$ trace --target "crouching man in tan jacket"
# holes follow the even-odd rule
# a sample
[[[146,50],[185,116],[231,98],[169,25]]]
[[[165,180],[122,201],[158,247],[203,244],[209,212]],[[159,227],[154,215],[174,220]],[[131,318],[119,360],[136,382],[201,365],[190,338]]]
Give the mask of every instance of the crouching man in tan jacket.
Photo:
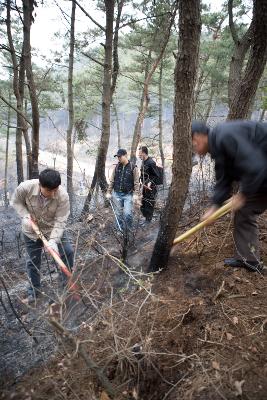
[[[28,289],[28,299],[29,303],[34,302],[36,298],[40,293],[40,289],[41,285],[40,276],[41,258],[43,243],[32,229],[31,223],[31,219],[36,222],[40,230],[48,240],[51,247],[58,252],[63,262],[67,265],[70,270],[73,268],[73,249],[64,231],[70,210],[69,197],[66,191],[61,185],[61,178],[59,172],[52,169],[46,169],[40,173],[39,179],[34,179],[23,182],[18,186],[13,195],[11,203],[14,208],[22,219],[22,228],[26,249],[28,255],[26,264],[30,285]]]

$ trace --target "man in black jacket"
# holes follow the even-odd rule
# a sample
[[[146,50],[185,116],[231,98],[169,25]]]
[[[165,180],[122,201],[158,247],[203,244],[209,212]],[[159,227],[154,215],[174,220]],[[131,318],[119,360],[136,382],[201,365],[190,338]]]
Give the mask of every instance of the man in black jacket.
[[[127,153],[126,149],[119,149],[114,156],[118,158],[118,163],[113,169],[110,179],[110,183],[107,192],[106,197],[110,200],[112,196],[112,191],[116,208],[116,212],[119,224],[119,229],[124,231],[131,230],[133,225],[133,217],[132,213],[133,205],[133,201],[140,203],[139,202],[139,172],[137,166],[133,164],[128,160]]]
[[[142,164],[140,174],[140,178],[143,186],[142,195],[142,203],[140,209],[143,215],[148,223],[152,220],[155,204],[157,192],[157,188],[156,184],[159,173],[155,162],[152,158],[148,156],[148,148],[145,146],[141,146],[139,149],[139,156],[142,161]]]
[[[239,192],[233,196],[233,208],[235,212],[234,221],[234,234],[235,256],[225,260],[225,264],[234,267],[244,267],[252,271],[259,271],[263,268],[260,262],[257,217],[267,209],[267,124],[250,121],[231,121],[220,124],[211,130],[202,122],[196,121],[192,123],[192,138],[194,151],[200,155],[204,155],[209,152],[212,158],[215,162],[216,183],[212,200],[212,205],[203,217],[204,220],[213,213],[226,200],[230,197],[233,182],[239,182]]]

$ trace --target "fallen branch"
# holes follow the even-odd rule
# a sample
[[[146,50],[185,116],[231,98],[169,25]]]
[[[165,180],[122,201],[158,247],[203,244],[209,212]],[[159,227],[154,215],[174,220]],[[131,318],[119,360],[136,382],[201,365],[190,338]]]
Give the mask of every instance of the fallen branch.
[[[7,287],[6,287],[4,279],[1,277],[0,276],[0,280],[2,284],[8,299],[8,301],[10,305],[12,311],[16,318],[23,328],[26,333],[33,339],[36,344],[38,344],[38,340],[33,335],[25,325],[21,319],[19,315],[15,309],[11,300]]]
[[[223,280],[221,285],[214,297],[213,299],[214,303],[221,295],[222,297],[223,292],[225,291],[224,287],[225,283],[225,281]]]
[[[63,340],[67,342],[73,348],[74,352],[79,354],[83,359],[89,369],[93,371],[96,375],[100,384],[106,391],[111,398],[115,398],[117,394],[116,390],[110,381],[107,377],[102,371],[102,370],[92,359],[88,354],[83,343],[80,342],[73,336],[54,318],[50,318],[48,321]]]

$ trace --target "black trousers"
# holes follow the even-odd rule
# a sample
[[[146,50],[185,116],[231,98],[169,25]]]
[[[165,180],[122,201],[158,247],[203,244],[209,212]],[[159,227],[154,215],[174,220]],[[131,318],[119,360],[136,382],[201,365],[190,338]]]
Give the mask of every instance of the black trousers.
[[[234,236],[235,256],[237,259],[249,261],[260,261],[259,242],[259,236],[258,225],[257,220],[259,215],[264,212],[267,208],[267,193],[259,193],[248,197],[245,206],[236,212],[234,218]]]
[[[146,219],[146,220],[150,221],[152,219],[155,205],[157,192],[157,187],[153,185],[152,190],[151,190],[144,188],[143,189],[142,195],[143,195],[142,199],[142,203],[140,208],[141,212]]]
[[[40,289],[41,283],[40,271],[41,265],[41,257],[43,246],[42,240],[38,239],[36,241],[32,240],[23,234],[27,253],[27,258],[26,265],[28,276],[30,281],[30,285],[28,289],[28,293],[31,294],[36,290]],[[71,271],[73,268],[74,256],[74,252],[72,246],[69,241],[65,233],[64,233],[59,244],[58,243],[59,254],[62,260],[65,264]],[[66,278],[62,272],[60,276],[63,286],[66,282]]]

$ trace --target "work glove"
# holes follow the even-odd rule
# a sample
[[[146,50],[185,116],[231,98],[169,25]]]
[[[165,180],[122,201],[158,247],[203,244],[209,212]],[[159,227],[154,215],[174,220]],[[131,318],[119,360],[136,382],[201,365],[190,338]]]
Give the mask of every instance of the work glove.
[[[112,195],[110,193],[106,193],[106,199],[109,200],[111,199]]]
[[[48,245],[50,249],[52,249],[57,253],[59,253],[58,248],[58,246],[55,240],[54,239],[50,239],[48,242]]]

